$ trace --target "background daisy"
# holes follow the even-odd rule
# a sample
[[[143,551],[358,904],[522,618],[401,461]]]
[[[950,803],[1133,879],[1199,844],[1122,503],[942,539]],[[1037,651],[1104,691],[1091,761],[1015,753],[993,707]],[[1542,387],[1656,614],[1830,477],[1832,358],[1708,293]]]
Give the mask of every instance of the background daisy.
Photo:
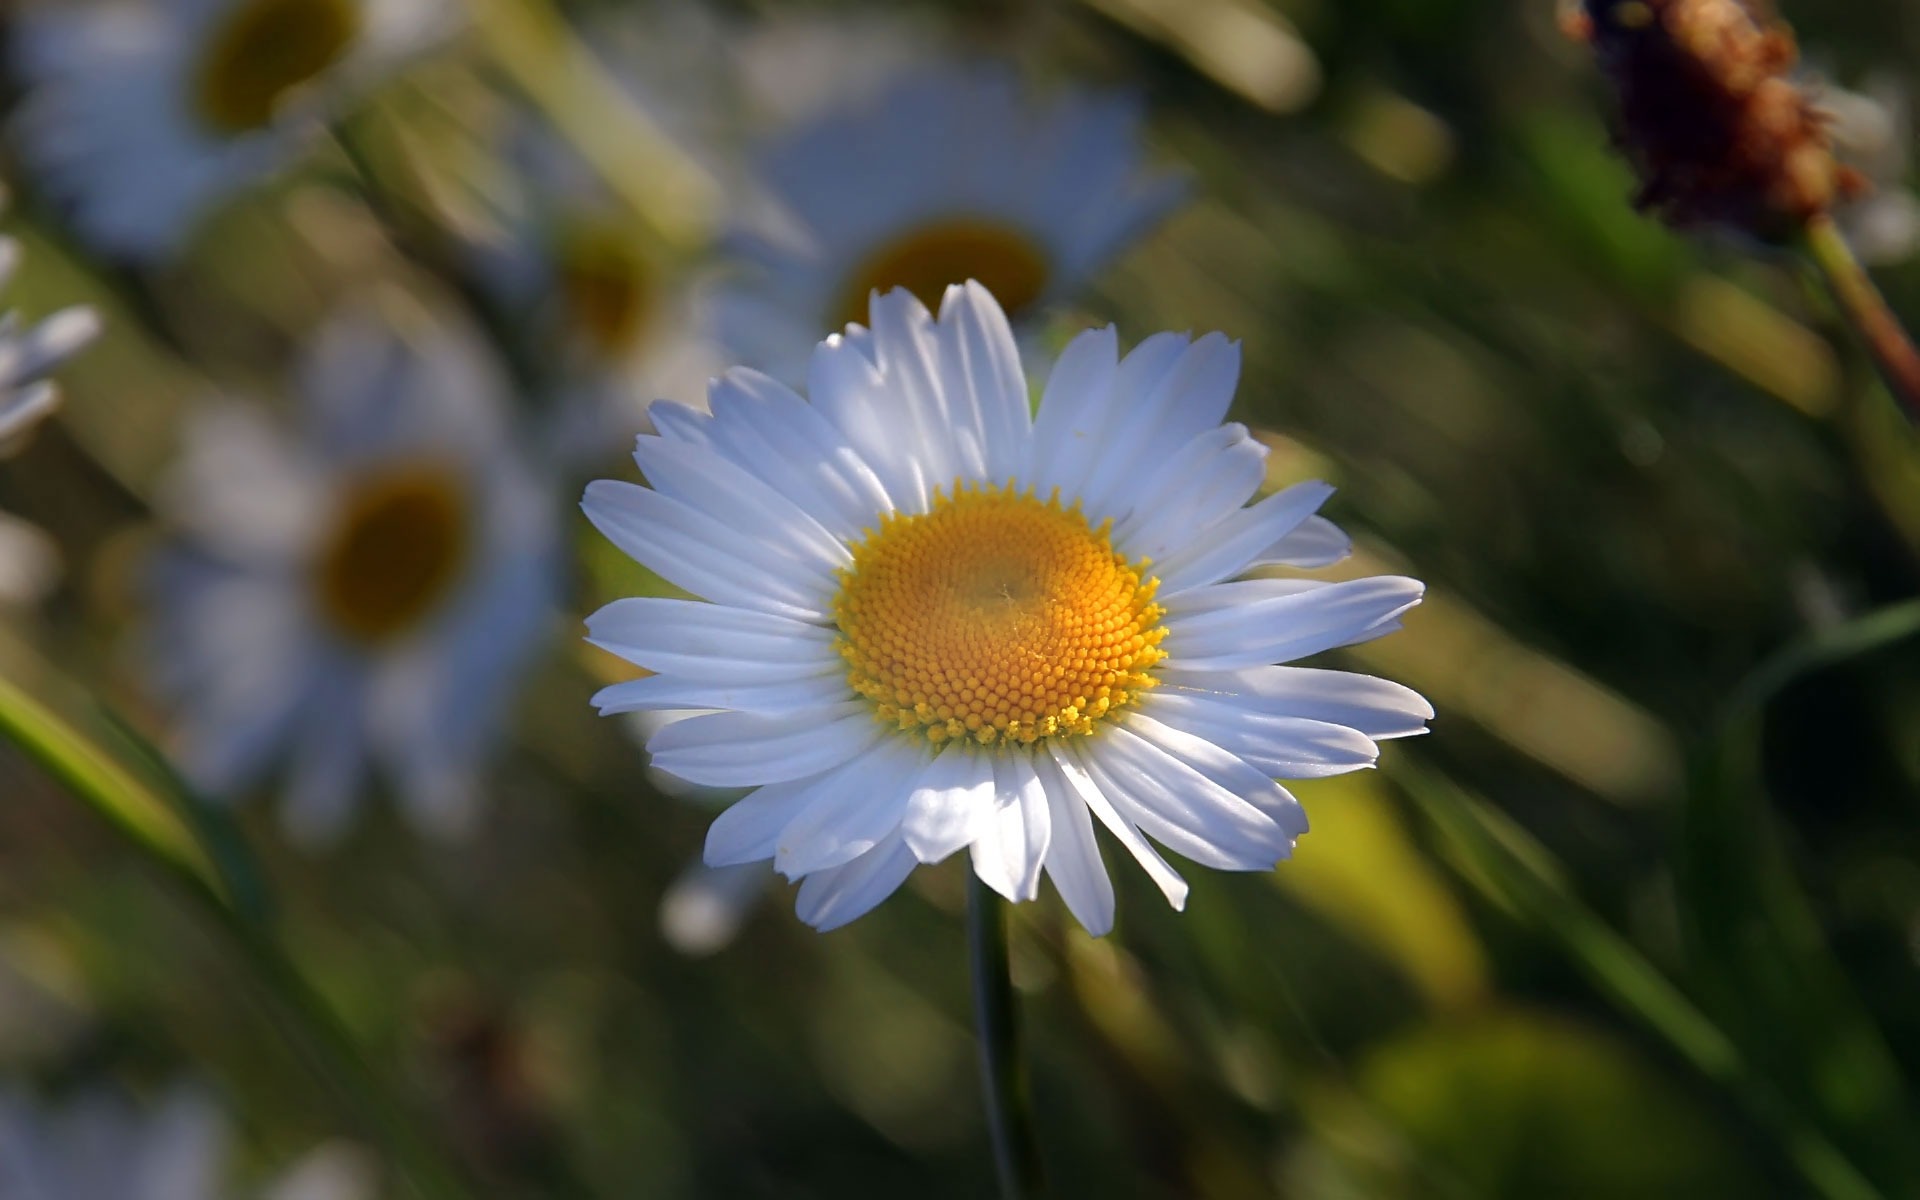
[[[1264,477],[1264,449],[1224,418],[1239,374],[1239,347],[1221,337],[1156,336],[1120,359],[1112,329],[1085,333],[1066,349],[1031,420],[1025,378],[1005,314],[981,285],[949,288],[938,321],[905,289],[874,299],[870,348],[832,336],[815,351],[808,402],[755,372],[730,372],[710,394],[711,416],[663,404],[635,456],[652,489],[602,481],[587,489],[588,518],[639,562],[709,603],[660,599],[617,600],[589,620],[592,641],[655,674],[601,691],[602,712],[695,707],[717,711],[664,725],[649,741],[655,767],[702,786],[758,788],[720,816],[707,837],[709,866],[770,860],[801,886],[800,914],[823,929],[847,923],[890,894],[914,868],[968,848],[979,877],[1011,900],[1034,899],[1043,869],[1090,933],[1112,928],[1114,895],[1092,833],[1096,816],[1181,907],[1188,888],[1143,835],[1215,868],[1258,871],[1289,855],[1307,821],[1276,777],[1318,777],[1373,765],[1376,739],[1421,732],[1431,709],[1414,692],[1374,678],[1272,665],[1390,633],[1424,590],[1413,580],[1383,576],[1334,584],[1238,577],[1258,565],[1319,565],[1344,553],[1344,539],[1313,515],[1331,489],[1304,483],[1245,508]]]
[[[0,312],[0,457],[18,449],[32,429],[54,411],[59,401],[58,387],[47,375],[99,336],[100,320],[96,312],[88,306],[71,306],[29,325],[11,308]],[[19,265],[22,250],[16,239],[0,236],[0,293],[5,291]]]
[[[20,452],[36,427],[56,410],[61,396],[57,384],[47,375],[98,337],[101,325],[98,314],[88,306],[72,306],[29,324],[10,308],[0,313],[0,459]],[[36,526],[0,510],[0,601],[19,606],[43,599],[59,578],[60,553],[56,545]],[[13,238],[0,236],[0,293],[5,291],[19,264],[22,248]]]
[[[106,253],[138,259],[156,258],[176,249],[203,215],[229,195],[283,167],[308,144],[326,114],[371,79],[445,33],[451,9],[441,0],[83,0],[71,3],[28,0],[9,29],[14,67],[26,92],[10,128],[37,184],[69,211],[76,229]]]
[[[479,776],[518,677],[547,627],[558,581],[552,506],[541,478],[523,458],[504,409],[503,385],[478,349],[444,328],[365,311],[340,318],[320,333],[300,372],[298,431],[281,430],[250,409],[225,407],[196,421],[162,499],[176,535],[151,572],[157,621],[144,643],[159,687],[178,702],[180,754],[194,779],[225,794],[250,784],[275,757],[286,756],[285,822],[296,835],[318,838],[338,833],[371,765],[382,766],[415,823],[436,834],[461,830],[472,818]]]
[[[756,180],[778,211],[731,230],[727,241],[735,277],[719,287],[712,303],[716,334],[738,361],[788,380],[799,381],[819,333],[864,320],[869,293],[902,287],[935,304],[947,286],[975,277],[989,287],[1016,321],[1028,320],[1075,291],[1168,212],[1186,191],[1182,180],[1144,167],[1137,105],[1119,97],[1073,91],[1030,95],[1008,69],[978,65],[945,65],[911,71],[780,137],[759,157]]]
[[[643,426],[651,399],[699,388],[718,366],[717,353],[697,328],[692,289],[696,252],[668,244],[648,228],[545,117],[522,104],[508,104],[484,135],[496,166],[483,185],[467,189],[486,213],[466,236],[478,279],[535,346],[541,367],[554,373],[561,413],[552,424],[559,454],[569,460],[599,462]],[[721,51],[721,26],[703,11],[675,5],[667,13],[599,21],[592,48],[626,98],[656,120],[680,152],[709,165],[723,161],[725,116],[711,65]]]
[[[1323,478],[1353,551],[1314,580],[1415,574],[1431,587],[1403,634],[1344,646],[1311,663],[1406,682],[1446,716],[1435,736],[1388,748],[1382,766],[1293,786],[1314,824],[1283,869],[1242,875],[1198,868],[1142,833],[1191,891],[1183,912],[1102,832],[1121,936],[1092,939],[1053,896],[1005,914],[1047,1163],[1079,1192],[1137,1197],[1363,1196],[1387,1200],[1920,1194],[1915,916],[1920,515],[1912,441],[1828,301],[1777,260],[1673,235],[1631,211],[1632,177],[1610,145],[1592,53],[1557,30],[1548,4],[1461,7],[1396,1],[1111,0],[1069,5],[697,2],[719,38],[659,32],[676,0],[475,0],[472,32],[340,92],[329,70],[308,95],[340,139],[207,215],[177,257],[135,269],[66,221],[50,171],[9,136],[0,170],[29,201],[6,221],[28,252],[1,305],[34,319],[83,299],[107,318],[99,344],[56,374],[66,404],[0,472],[0,507],[58,546],[60,584],[29,608],[0,607],[1,723],[20,696],[67,719],[97,759],[154,786],[153,827],[193,860],[194,833],[339,1020],[339,1038],[294,1037],[264,1009],[254,963],[109,814],[27,756],[0,745],[0,1074],[63,1095],[110,1059],[143,1081],[188,1062],[246,1111],[231,1182],[245,1189],[336,1126],[375,1141],[380,1110],[314,1078],[310,1049],[358,1050],[420,1133],[392,1164],[452,1196],[775,1196],[846,1180],[927,1200],[979,1200],[993,1185],[956,943],[966,910],[1000,910],[967,861],[911,872],[891,901],[827,938],[791,916],[792,891],[766,861],[685,877],[718,809],[673,802],[622,719],[598,718],[582,698],[639,670],[588,644],[539,657],[482,767],[486,819],[457,846],[421,836],[382,795],[325,856],[276,835],[305,722],[290,725],[234,815],[168,799],[164,773],[99,710],[171,730],[198,693],[158,692],[128,633],[164,629],[142,570],[207,395],[270,396],[338,305],[387,287],[459,313],[513,366],[528,440],[546,444],[557,377],[587,373],[555,283],[562,238],[528,224],[529,303],[482,286],[461,237],[526,182],[482,118],[525,105],[608,181],[630,210],[737,295],[760,268],[701,243],[711,219],[787,244],[732,152],[870,102],[912,70],[980,55],[1017,65],[1035,113],[1073,79],[1147,99],[1152,160],[1192,180],[1184,207],[1020,337],[1051,360],[1081,326],[1226,332],[1247,342],[1231,414],[1267,452],[1257,496]],[[1900,4],[1783,0],[1805,52],[1877,99],[1851,162],[1897,173],[1911,138],[1875,80],[1912,95],[1919,32]],[[616,597],[687,598],[577,518],[560,521],[572,623]],[[722,154],[687,165],[658,134],[712,102]],[[0,95],[27,101],[21,0],[0,17]],[[632,45],[655,58],[637,138],[613,80]],[[1920,314],[1920,260],[1872,270],[1897,314]],[[672,952],[721,939],[760,879],[781,897],[700,962]],[[459,214],[424,178],[436,164],[479,166]],[[685,382],[650,379],[619,403],[704,397]],[[1617,9],[1734,13],[1759,5],[1657,0]],[[798,379],[829,318],[794,323]],[[136,217],[154,193],[138,175],[116,184]],[[282,475],[237,449],[223,473]],[[101,67],[88,90],[119,97],[123,74]],[[149,108],[124,104],[111,120],[146,129]]]
[[[175,1085],[149,1110],[140,1109],[122,1095],[102,1090],[80,1094],[53,1108],[37,1106],[20,1093],[0,1094],[0,1194],[11,1200],[219,1200],[247,1195],[262,1200],[370,1200],[376,1193],[372,1169],[362,1155],[341,1145],[312,1152],[264,1187],[246,1190],[229,1183],[228,1123],[206,1094],[188,1085]]]

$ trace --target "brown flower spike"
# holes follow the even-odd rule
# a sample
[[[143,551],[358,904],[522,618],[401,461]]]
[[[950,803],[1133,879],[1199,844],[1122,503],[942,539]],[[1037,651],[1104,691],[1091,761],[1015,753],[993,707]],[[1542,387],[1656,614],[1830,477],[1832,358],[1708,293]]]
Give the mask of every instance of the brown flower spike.
[[[1564,11],[1568,31],[1589,42],[1620,97],[1615,141],[1641,178],[1636,204],[1680,228],[1719,227],[1777,243],[1792,239],[1815,217],[1865,188],[1862,179],[1836,163],[1823,117],[1791,73],[1798,56],[1791,30],[1742,0],[1584,0]]]

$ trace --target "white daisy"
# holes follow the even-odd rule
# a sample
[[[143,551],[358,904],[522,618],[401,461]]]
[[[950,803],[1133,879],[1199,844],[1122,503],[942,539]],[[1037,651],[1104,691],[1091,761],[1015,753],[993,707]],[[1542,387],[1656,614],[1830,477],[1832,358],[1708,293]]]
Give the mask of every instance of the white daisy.
[[[1264,871],[1286,856],[1307,825],[1297,801],[1273,779],[1311,777],[1371,766],[1380,739],[1420,733],[1432,709],[1409,689],[1365,675],[1274,665],[1390,632],[1423,592],[1417,580],[1385,576],[1336,583],[1241,576],[1259,565],[1320,566],[1345,554],[1346,538],[1314,513],[1332,489],[1304,483],[1247,506],[1263,480],[1264,448],[1225,416],[1239,372],[1239,347],[1221,336],[1156,335],[1121,359],[1112,328],[1084,333],[1063,351],[1033,417],[1017,348],[1004,313],[980,284],[948,289],[937,321],[904,289],[873,300],[871,338],[830,337],[813,353],[807,401],[764,375],[735,369],[713,383],[710,415],[662,403],[635,454],[650,487],[600,480],[586,490],[585,513],[621,549],[697,599],[616,600],[589,619],[590,640],[654,674],[601,691],[601,712],[685,708],[712,710],[662,727],[648,743],[656,767],[702,787],[754,787],[711,826],[705,856],[712,866],[768,860],[800,886],[799,914],[824,930],[854,919],[892,892],[915,867],[968,848],[979,877],[1010,899],[1034,898],[1043,871],[1090,932],[1111,928],[1114,896],[1091,831],[1097,817],[1179,906],[1187,886],[1147,838],[1209,867]]]
[[[236,406],[208,414],[190,428],[184,458],[160,499],[181,534],[155,562],[156,626],[146,652],[161,688],[178,702],[180,754],[193,779],[217,794],[247,786],[282,749],[289,758],[285,820],[294,834],[319,839],[338,832],[369,764],[385,767],[415,822],[430,832],[458,832],[471,816],[479,766],[493,742],[516,680],[548,625],[558,588],[558,546],[547,486],[518,454],[505,415],[503,385],[477,347],[441,328],[400,329],[358,313],[326,328],[311,348],[299,382],[304,421],[297,437]]]
[[[0,1195],[9,1200],[215,1200],[219,1197],[249,1195],[265,1200],[362,1200],[375,1194],[371,1168],[364,1155],[343,1146],[321,1147],[263,1189],[241,1190],[227,1186],[229,1128],[225,1119],[203,1092],[184,1085],[174,1087],[151,1112],[143,1111],[118,1094],[103,1091],[83,1095],[52,1111],[40,1109],[18,1094],[0,1094]]]
[[[0,458],[22,449],[34,429],[58,408],[60,393],[48,374],[99,336],[100,321],[94,309],[75,305],[27,326],[11,309],[0,314]],[[60,558],[57,545],[42,529],[11,514],[0,512],[0,604],[24,606],[43,600],[60,578]],[[19,263],[20,247],[14,239],[0,236],[0,291],[5,289]]]
[[[1831,120],[1830,131],[1840,157],[1863,175],[1872,190],[1842,207],[1837,215],[1854,251],[1869,265],[1889,265],[1909,259],[1920,245],[1920,202],[1909,188],[1912,131],[1911,106],[1906,87],[1896,78],[1883,76],[1872,79],[1858,92],[1830,85],[1818,94],[1818,103]]]
[[[478,278],[523,327],[534,332],[546,360],[562,374],[560,451],[570,457],[600,456],[644,426],[645,400],[700,386],[721,365],[717,350],[698,336],[687,261],[679,261],[639,228],[628,211],[561,135],[524,107],[514,111],[501,135],[500,156],[509,167],[488,201],[494,226],[471,241]]]
[[[27,435],[57,408],[60,393],[48,373],[96,339],[100,330],[100,320],[92,308],[74,305],[32,324],[24,325],[15,311],[0,312],[0,456],[18,448]],[[20,245],[11,238],[0,237],[0,290],[5,290],[19,264]]]
[[[71,210],[76,229],[107,251],[132,258],[154,258],[175,250],[200,217],[226,196],[283,168],[308,142],[328,110],[381,71],[446,31],[449,9],[439,0],[40,0],[28,3],[13,23],[14,67],[27,92],[13,126],[23,160],[46,190]]]
[[[785,136],[767,152],[758,173],[760,186],[778,203],[783,220],[733,229],[729,243],[741,275],[715,294],[713,318],[720,342],[750,365],[797,381],[819,331],[862,321],[870,292],[904,286],[931,305],[948,285],[970,278],[981,280],[1016,320],[1024,320],[1072,292],[1168,212],[1185,193],[1183,180],[1143,169],[1137,106],[1121,98],[1068,92],[1039,104],[1024,95],[1011,73],[981,66],[917,71]]]

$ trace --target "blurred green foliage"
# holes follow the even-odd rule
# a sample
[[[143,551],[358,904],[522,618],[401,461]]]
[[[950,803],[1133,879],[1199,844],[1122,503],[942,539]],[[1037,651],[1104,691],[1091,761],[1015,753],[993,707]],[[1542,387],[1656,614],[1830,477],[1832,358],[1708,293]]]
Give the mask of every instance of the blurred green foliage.
[[[1169,1197],[1904,1196],[1920,1194],[1920,1136],[1905,1077],[1920,1063],[1920,650],[1907,625],[1859,619],[1914,595],[1920,551],[1920,451],[1824,304],[1785,263],[1675,236],[1631,212],[1626,171],[1607,152],[1600,83],[1541,3],[1293,0],[1253,11],[1289,22],[1320,64],[1320,91],[1295,112],[1263,109],[1136,4],[955,7],[961,34],[1056,73],[1127,83],[1149,99],[1160,150],[1196,172],[1198,198],[1058,327],[1116,320],[1129,340],[1163,328],[1222,329],[1246,343],[1237,415],[1273,439],[1276,484],[1316,472],[1341,486],[1329,514],[1359,535],[1364,561],[1404,566],[1435,589],[1405,631],[1347,660],[1425,690],[1440,711],[1430,738],[1389,747],[1378,775],[1298,786],[1317,828],[1272,879],[1195,874],[1188,912],[1175,915],[1125,862],[1117,934],[1088,940],[1049,898],[1017,911],[1013,937],[1041,1135],[1060,1194]],[[967,1026],[959,863],[920,873],[901,895],[845,931],[820,937],[792,919],[784,887],[716,957],[683,958],[657,932],[659,897],[700,845],[707,813],[654,793],[630,732],[586,707],[601,663],[563,646],[528,691],[483,830],[458,850],[423,844],[385,809],[319,860],[294,852],[257,805],[237,817],[278,897],[287,948],[486,1196],[983,1196],[992,1188]],[[44,612],[17,615],[19,635],[153,727],[124,655],[124,577],[172,431],[207,382],[265,392],[326,302],[373,278],[442,293],[382,236],[335,163],[239,205],[185,265],[137,288],[88,270],[47,223],[15,218],[35,252],[20,292],[31,310],[89,294],[106,305],[115,334],[69,374],[69,412],[0,477],[0,504],[56,533],[68,580]],[[0,755],[0,1042],[8,1070],[58,1081],[104,1070],[158,1082],[190,1069],[222,1091],[262,1169],[333,1133],[378,1142],[367,1115],[321,1089],[230,952],[180,896],[25,757]],[[1909,3],[1788,4],[1808,48],[1846,74],[1904,67],[1920,55],[1920,12]],[[576,610],[648,586],[579,522]],[[1920,316],[1920,267],[1881,273],[1896,310]],[[1783,646],[1827,646],[1754,691],[1740,689]],[[404,121],[405,96],[374,104]]]

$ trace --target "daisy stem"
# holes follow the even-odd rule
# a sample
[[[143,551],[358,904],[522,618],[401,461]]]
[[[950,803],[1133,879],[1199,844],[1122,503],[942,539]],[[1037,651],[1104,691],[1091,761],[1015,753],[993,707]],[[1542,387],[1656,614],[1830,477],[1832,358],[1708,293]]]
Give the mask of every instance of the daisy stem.
[[[1805,250],[1831,289],[1845,319],[1864,340],[1883,379],[1910,420],[1920,424],[1920,352],[1830,216],[1822,213],[1808,222],[1805,232]]]
[[[976,1033],[987,1117],[1001,1195],[1006,1200],[1032,1200],[1045,1192],[1037,1144],[1033,1135],[1024,1064],[1019,1053],[1017,1011],[1011,981],[1004,901],[974,873],[969,871],[968,936],[974,1000]]]

